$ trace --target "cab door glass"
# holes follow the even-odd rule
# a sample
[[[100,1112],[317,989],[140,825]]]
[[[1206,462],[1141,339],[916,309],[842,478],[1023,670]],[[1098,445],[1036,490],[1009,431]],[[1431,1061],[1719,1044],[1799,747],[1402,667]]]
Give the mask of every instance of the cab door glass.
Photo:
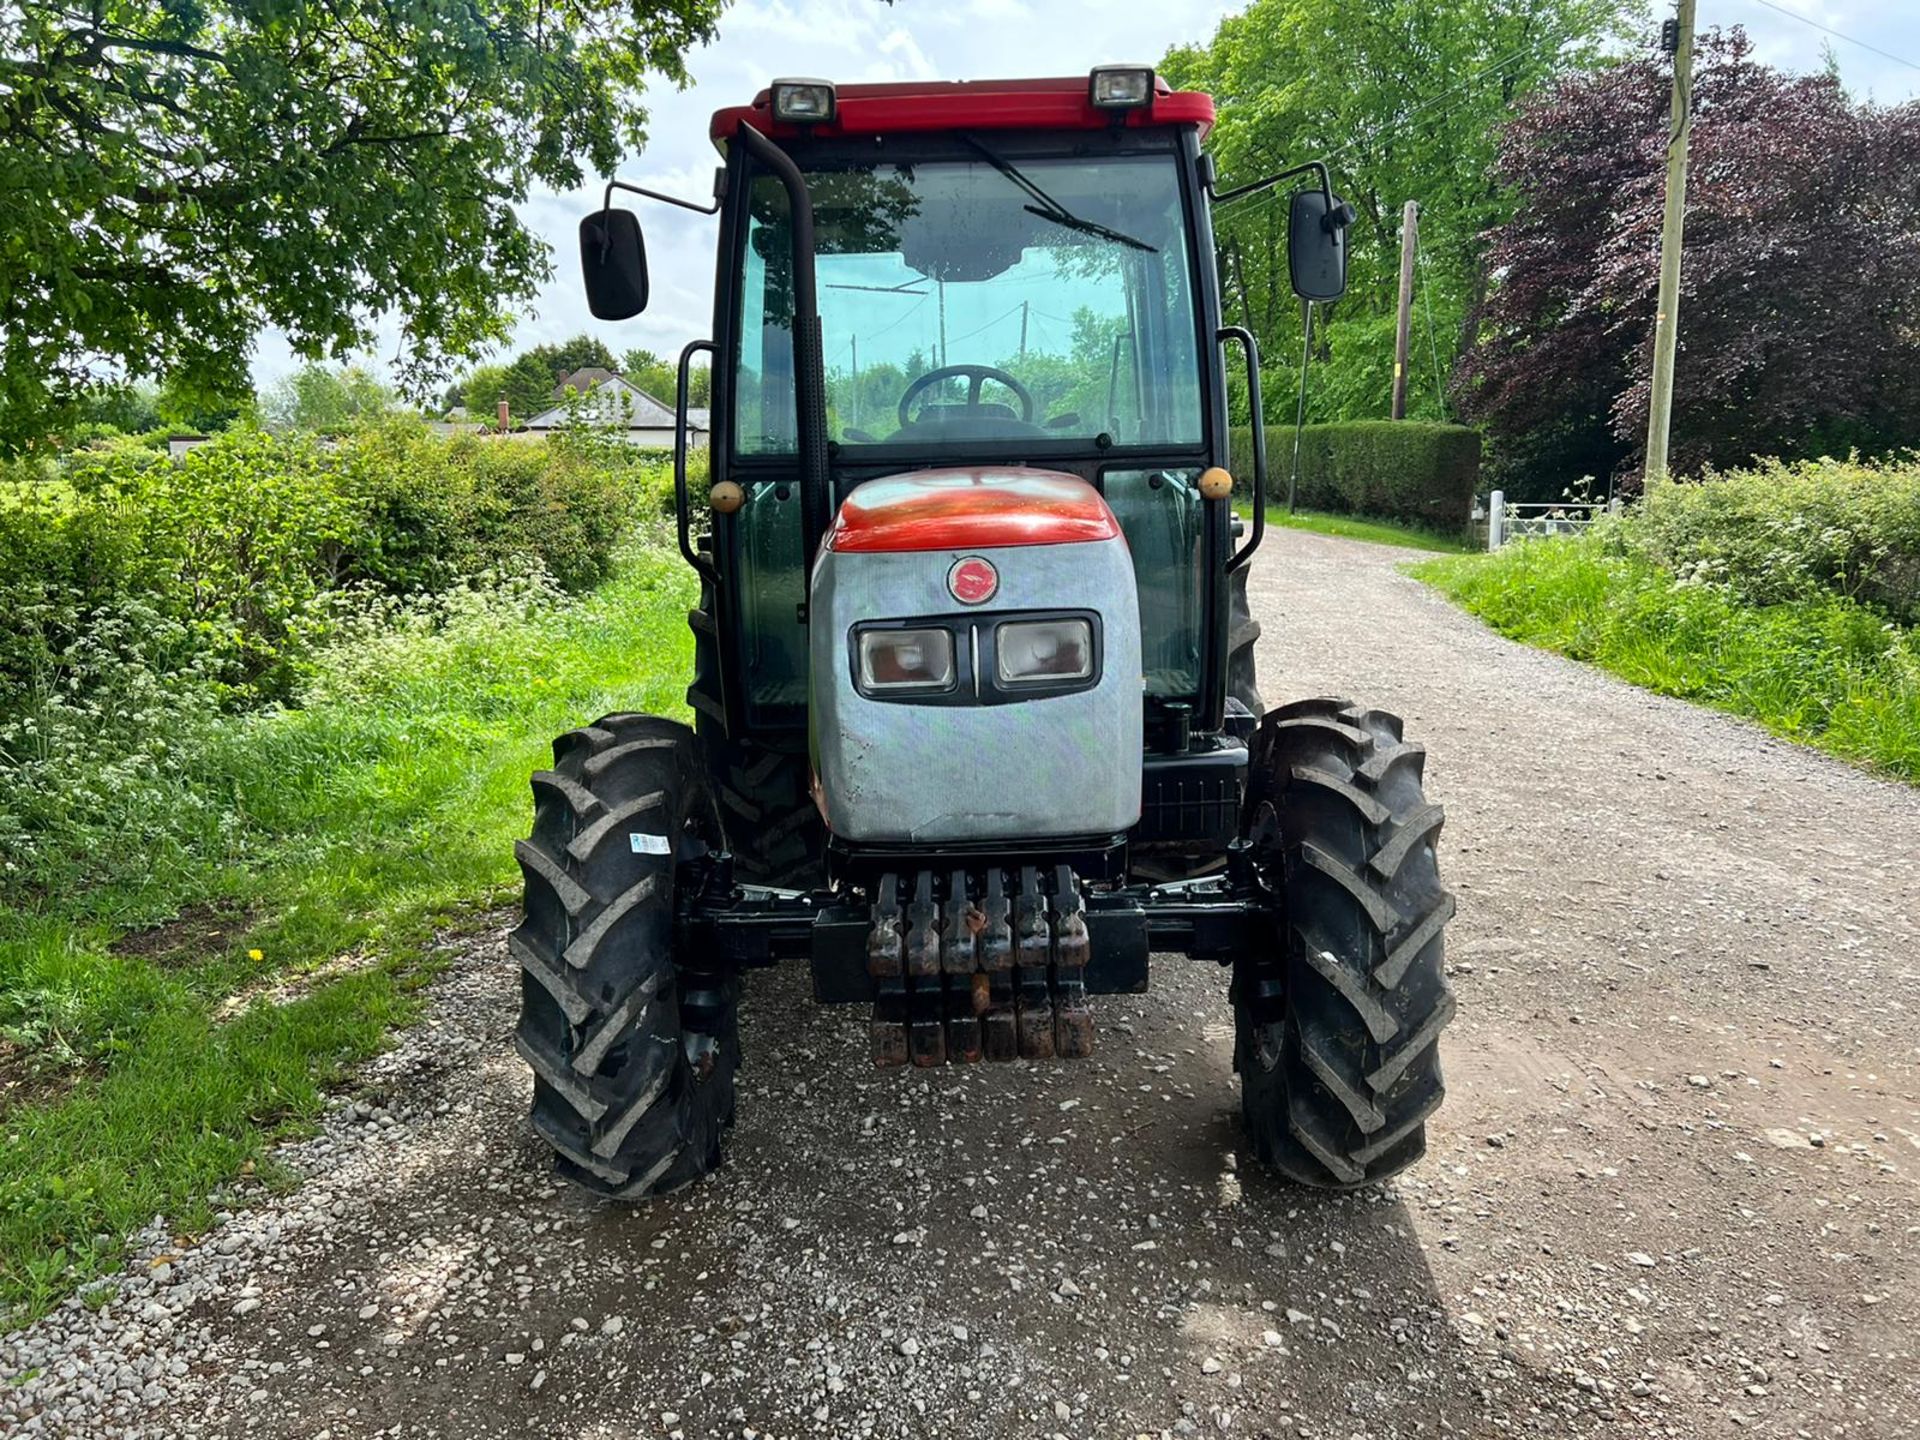
[[[1205,510],[1198,488],[1199,469],[1110,470],[1101,477],[1104,496],[1120,524],[1133,559],[1142,629],[1142,656],[1146,695],[1165,699],[1193,700],[1199,689],[1204,627]]]
[[[768,481],[750,484],[738,520],[738,552],[742,658],[749,704],[755,707],[804,706],[807,700],[808,638],[801,616],[808,568],[803,559],[798,490],[795,484]]]

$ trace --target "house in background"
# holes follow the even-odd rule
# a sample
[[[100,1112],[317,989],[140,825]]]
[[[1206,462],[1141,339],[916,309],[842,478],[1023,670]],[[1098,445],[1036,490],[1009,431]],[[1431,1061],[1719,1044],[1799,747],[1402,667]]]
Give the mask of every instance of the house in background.
[[[587,423],[614,429],[633,445],[666,449],[674,444],[675,418],[673,407],[652,397],[624,378],[602,367],[587,367],[560,378],[553,395],[554,404],[513,429],[515,438],[539,438],[565,428],[576,416]],[[709,424],[709,411],[689,407],[689,447],[705,449]]]

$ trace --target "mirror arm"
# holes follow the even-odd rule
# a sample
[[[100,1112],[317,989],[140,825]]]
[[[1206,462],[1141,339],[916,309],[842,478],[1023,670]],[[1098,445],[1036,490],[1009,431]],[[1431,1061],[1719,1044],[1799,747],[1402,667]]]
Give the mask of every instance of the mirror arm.
[[[1267,464],[1264,421],[1260,385],[1260,367],[1257,342],[1251,331],[1241,326],[1225,326],[1216,331],[1216,345],[1233,339],[1241,345],[1245,357],[1249,395],[1253,462],[1253,492],[1254,510],[1251,534],[1247,542],[1228,562],[1227,570],[1229,574],[1244,567],[1262,542],[1265,526]]]
[[[613,194],[616,189],[657,200],[698,213],[709,215],[718,213],[722,202],[717,182],[716,196],[710,204],[701,204],[618,180],[608,180],[603,193],[602,215],[611,211]],[[603,260],[610,249],[610,239],[602,239],[601,252]]]
[[[702,204],[614,179],[607,182],[603,196],[603,212],[611,208],[613,192],[617,189],[666,203],[701,214],[711,215],[718,213],[721,206],[721,197],[717,194],[711,203]]]
[[[1315,160],[1222,192],[1208,189],[1214,205],[1222,206],[1250,195],[1268,190],[1287,180],[1310,174],[1317,176],[1321,190],[1327,201],[1330,216],[1335,212],[1328,167],[1323,161]]]
[[[691,567],[718,590],[720,581],[716,566],[698,554],[691,542],[691,506],[688,481],[688,412],[691,361],[695,355],[704,352],[712,359],[716,353],[713,341],[695,340],[684,347],[679,360],[677,377],[675,434],[673,456],[676,513],[679,548]]]

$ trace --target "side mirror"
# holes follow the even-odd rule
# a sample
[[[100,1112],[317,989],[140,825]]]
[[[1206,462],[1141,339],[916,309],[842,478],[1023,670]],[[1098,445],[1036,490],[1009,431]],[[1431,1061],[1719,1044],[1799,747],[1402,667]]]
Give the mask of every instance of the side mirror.
[[[1298,298],[1323,304],[1339,299],[1345,292],[1347,264],[1346,235],[1354,213],[1344,201],[1334,200],[1330,206],[1327,194],[1319,189],[1305,189],[1292,195],[1289,222],[1289,262],[1291,285]]]
[[[650,295],[644,242],[638,218],[633,212],[608,208],[584,218],[580,225],[582,267],[590,312],[600,320],[625,320],[644,312]]]

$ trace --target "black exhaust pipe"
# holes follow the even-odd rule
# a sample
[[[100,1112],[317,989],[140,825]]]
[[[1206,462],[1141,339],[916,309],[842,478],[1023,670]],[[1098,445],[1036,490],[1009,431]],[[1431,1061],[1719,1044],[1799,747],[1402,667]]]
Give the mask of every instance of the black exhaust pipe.
[[[813,207],[805,179],[791,158],[763,134],[743,122],[737,132],[749,155],[781,181],[789,197],[791,214],[794,373],[796,396],[796,420],[802,518],[803,550],[809,571],[831,519],[832,504],[829,486],[823,341],[817,303]]]

